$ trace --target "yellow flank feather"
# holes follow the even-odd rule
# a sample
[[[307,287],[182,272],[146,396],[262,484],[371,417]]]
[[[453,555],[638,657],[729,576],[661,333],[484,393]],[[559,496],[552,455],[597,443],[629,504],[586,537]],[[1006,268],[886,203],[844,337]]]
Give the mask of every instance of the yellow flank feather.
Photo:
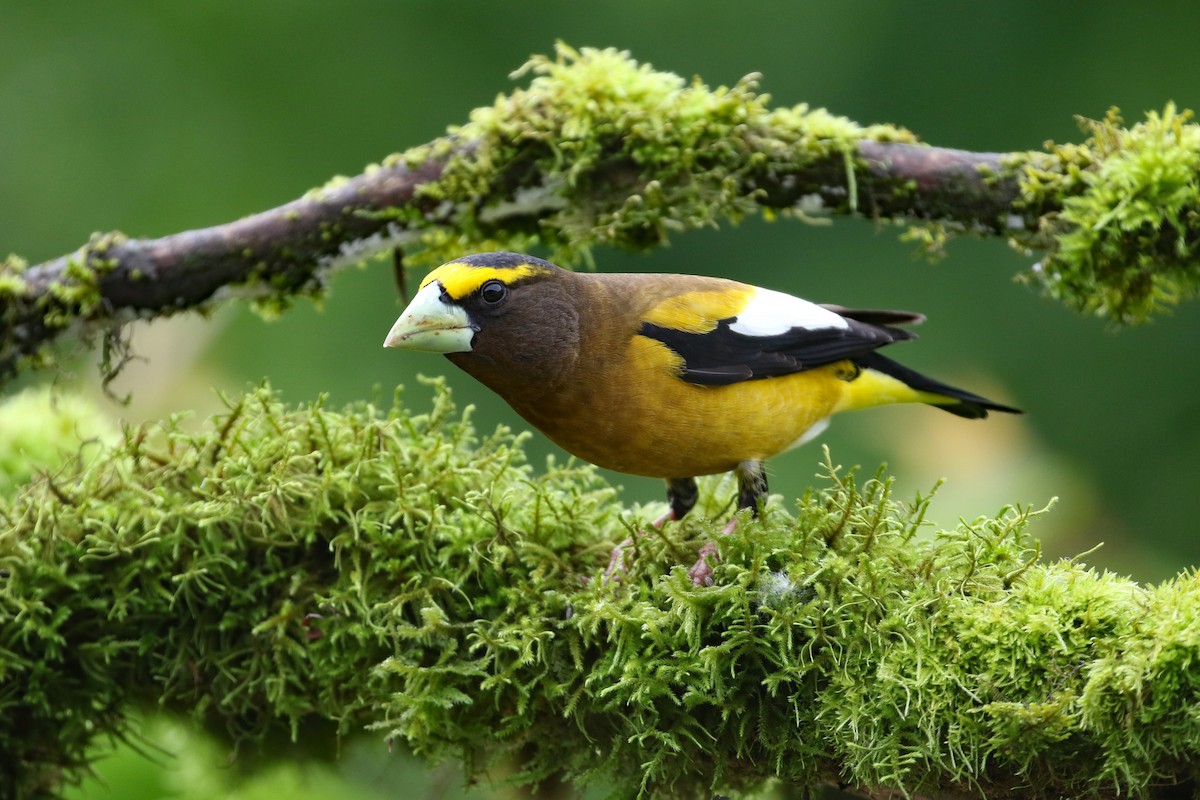
[[[858,377],[848,383],[839,401],[833,409],[834,413],[896,403],[927,403],[937,405],[958,402],[954,399],[942,395],[916,390],[896,378],[872,369],[864,369]]]
[[[499,268],[476,266],[464,263],[452,262],[441,266],[427,274],[420,284],[420,289],[435,281],[439,281],[447,293],[456,301],[464,299],[486,282],[494,279],[510,284],[520,279],[548,272],[545,268],[531,264],[523,264],[515,267]]]
[[[628,351],[630,362],[630,368],[650,374],[678,376],[682,372],[685,365],[684,359],[675,352],[661,342],[642,336],[636,336],[629,343]]]
[[[693,291],[669,297],[656,305],[643,315],[643,321],[655,325],[694,334],[702,334],[714,330],[720,320],[734,317],[746,307],[754,292],[754,287],[733,283],[726,287],[712,291]]]

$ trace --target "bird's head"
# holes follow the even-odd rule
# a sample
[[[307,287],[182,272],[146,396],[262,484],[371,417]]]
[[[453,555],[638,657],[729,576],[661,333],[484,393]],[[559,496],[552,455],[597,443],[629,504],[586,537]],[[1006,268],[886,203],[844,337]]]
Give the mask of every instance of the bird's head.
[[[470,255],[442,265],[426,275],[413,299],[389,331],[383,346],[445,354],[453,361],[498,391],[497,381],[507,378],[527,380],[536,375],[551,376],[573,360],[578,346],[578,313],[570,284],[575,275],[541,259],[514,253],[495,252]]]

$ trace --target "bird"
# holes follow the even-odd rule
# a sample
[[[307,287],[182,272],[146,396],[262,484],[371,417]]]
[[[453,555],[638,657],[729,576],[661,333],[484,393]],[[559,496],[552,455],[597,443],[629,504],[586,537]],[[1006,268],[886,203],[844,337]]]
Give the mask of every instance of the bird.
[[[757,515],[768,494],[765,460],[818,437],[835,413],[894,403],[924,403],[968,419],[985,418],[990,411],[1022,413],[1017,409],[927,377],[877,352],[887,345],[916,338],[902,326],[923,322],[921,313],[818,304],[782,292],[723,278],[676,274],[574,272],[535,257],[511,252],[487,252],[463,256],[431,270],[385,337],[384,347],[439,353],[505,400],[521,417],[570,454],[606,469],[665,480],[669,510],[655,525],[683,518],[699,500],[695,477],[732,471],[737,477],[737,508]],[[714,543],[707,543],[689,575],[697,585],[711,584]]]

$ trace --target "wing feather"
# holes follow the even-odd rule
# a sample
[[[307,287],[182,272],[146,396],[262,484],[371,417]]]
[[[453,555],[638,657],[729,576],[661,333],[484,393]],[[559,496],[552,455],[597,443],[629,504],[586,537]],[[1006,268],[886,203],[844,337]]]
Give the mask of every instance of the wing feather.
[[[685,330],[651,322],[642,322],[640,335],[659,341],[681,357],[683,363],[680,378],[691,383],[716,386],[795,373],[847,359],[861,358],[892,342],[914,338],[914,334],[893,326],[916,323],[924,319],[918,314],[900,311],[846,309],[839,306],[822,306],[771,290],[758,289],[737,315],[718,320],[707,331]]]

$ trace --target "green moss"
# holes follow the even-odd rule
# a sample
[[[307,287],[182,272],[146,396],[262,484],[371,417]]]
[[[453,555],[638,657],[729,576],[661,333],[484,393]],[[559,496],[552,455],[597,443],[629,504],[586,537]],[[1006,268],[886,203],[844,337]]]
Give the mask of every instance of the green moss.
[[[1193,113],[1168,104],[1161,113],[1149,112],[1144,121],[1126,129],[1114,108],[1102,121],[1081,121],[1089,136],[1083,144],[1047,145],[1051,158],[1030,158],[1024,169],[1021,198],[1025,206],[1044,210],[1037,242],[1048,251],[1030,277],[1050,295],[1084,311],[1127,323],[1143,322],[1153,313],[1194,295],[1200,279],[1200,135],[1200,127],[1190,121]]]
[[[120,232],[93,233],[88,243],[64,259],[64,267],[59,278],[46,285],[38,300],[42,315],[41,322],[51,328],[64,328],[81,318],[88,318],[105,309],[99,289],[99,277],[117,267],[116,260],[106,257],[113,246],[127,240]],[[0,273],[0,300],[7,294],[16,302],[5,306],[5,315],[0,321],[7,331],[25,322],[6,318],[11,313],[8,309],[15,307],[24,299],[29,287],[21,276],[28,266],[23,260],[11,255],[5,262]]]
[[[492,106],[475,109],[466,125],[452,129],[448,141],[395,157],[416,164],[453,142],[471,142],[469,152],[452,156],[440,180],[423,187],[423,197],[454,203],[457,211],[454,228],[429,231],[422,259],[436,262],[472,250],[548,247],[556,260],[574,264],[595,244],[640,249],[663,243],[671,232],[715,225],[721,219],[736,221],[759,209],[754,177],[833,156],[852,157],[860,138],[912,141],[912,134],[889,126],[863,127],[818,108],[770,109],[768,96],[757,92],[758,75],[749,75],[731,87],[712,88],[635,62],[626,52],[585,48],[576,51],[560,43],[554,59],[536,56],[513,76],[534,75],[528,87],[497,98]]]
[[[0,509],[7,526],[0,533],[0,691],[0,782],[34,795],[73,775],[103,737],[124,732],[128,711],[145,703],[186,711],[241,743],[243,758],[292,738],[306,754],[329,749],[336,734],[365,729],[402,740],[429,759],[460,759],[474,777],[502,759],[521,783],[557,775],[609,784],[622,796],[691,797],[756,789],[775,781],[810,787],[834,780],[910,793],[986,786],[990,796],[1139,796],[1156,782],[1186,779],[1200,760],[1197,725],[1200,577],[1191,573],[1150,589],[1070,562],[1043,564],[1025,530],[1033,515],[1017,508],[931,535],[924,520],[929,499],[898,503],[882,473],[864,482],[827,465],[823,487],[721,538],[715,586],[697,589],[684,574],[702,540],[717,533],[728,486],[700,516],[635,540],[628,570],[618,582],[600,580],[611,547],[653,514],[625,510],[591,468],[552,464],[536,472],[524,463],[518,438],[503,430],[480,440],[441,390],[428,414],[358,405],[339,413],[318,405],[293,410],[262,389],[237,399],[200,434],[172,424],[131,430],[106,457],[35,482]]]
[[[9,254],[0,265],[0,299],[8,303],[11,299],[21,297],[27,290],[27,286],[21,276],[29,267],[28,261],[14,254]]]
[[[909,226],[901,235],[901,240],[915,243],[926,257],[932,260],[939,260],[945,256],[946,247],[955,234],[946,224],[937,222],[928,222],[923,224]]]
[[[79,454],[89,457],[94,456],[104,443],[113,441],[116,429],[97,408],[82,398],[52,392],[48,389],[28,389],[0,403],[0,496],[11,496],[37,472],[55,473],[68,460]]]

